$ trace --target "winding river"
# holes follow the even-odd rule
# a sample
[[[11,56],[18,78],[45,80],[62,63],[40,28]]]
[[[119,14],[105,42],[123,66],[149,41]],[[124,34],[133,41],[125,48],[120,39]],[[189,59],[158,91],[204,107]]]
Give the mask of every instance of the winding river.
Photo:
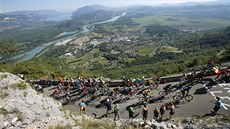
[[[45,49],[50,46],[50,45],[55,44],[59,42],[61,42],[68,39],[74,39],[77,35],[81,34],[85,34],[90,32],[90,30],[88,28],[89,25],[91,26],[94,25],[102,24],[111,22],[115,21],[121,17],[126,15],[126,13],[123,13],[123,14],[119,16],[115,16],[110,19],[105,21],[99,22],[87,25],[85,25],[82,27],[83,29],[82,31],[74,34],[70,36],[69,36],[59,39],[49,42],[45,43],[44,44],[33,49],[29,51],[16,56],[11,58],[13,60],[15,60],[20,59],[16,62],[23,62],[27,60],[29,60],[36,56],[36,55],[40,53]],[[68,33],[73,33],[71,32],[65,32]],[[75,31],[74,31],[72,32],[77,32]]]

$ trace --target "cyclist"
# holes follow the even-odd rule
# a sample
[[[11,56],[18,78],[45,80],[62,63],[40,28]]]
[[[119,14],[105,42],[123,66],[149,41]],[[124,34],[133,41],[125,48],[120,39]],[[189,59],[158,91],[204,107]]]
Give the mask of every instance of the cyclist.
[[[141,85],[144,86],[146,85],[146,80],[144,76],[143,76],[141,80]]]
[[[83,85],[82,89],[81,90],[83,94],[86,94],[87,93],[87,89],[86,85]]]
[[[81,83],[80,79],[81,78],[77,79],[75,83],[76,83],[76,86],[77,90],[81,90]]]
[[[135,86],[133,85],[131,86],[130,86],[128,91],[128,95],[132,96],[135,92]]]
[[[150,95],[151,91],[152,90],[148,88],[148,89],[143,92],[143,95],[145,99],[145,101],[148,101],[147,97]]]
[[[99,83],[101,87],[104,87],[105,85],[105,81],[101,78],[99,78],[99,82],[101,83]]]
[[[119,94],[120,90],[120,86],[117,86],[116,89],[115,87],[113,91],[117,94]]]
[[[184,72],[180,78],[180,84],[184,82],[185,82],[187,77],[185,73]]]
[[[212,70],[214,63],[212,59],[210,57],[208,60],[207,66],[207,70],[210,71]]]
[[[122,83],[124,87],[128,86],[128,80],[124,75],[122,78]]]
[[[163,90],[167,93],[170,92],[172,88],[172,84],[169,84],[164,87],[163,86]]]
[[[187,96],[189,92],[192,87],[193,86],[185,86],[180,89],[180,90],[182,94],[182,98],[183,97]]]

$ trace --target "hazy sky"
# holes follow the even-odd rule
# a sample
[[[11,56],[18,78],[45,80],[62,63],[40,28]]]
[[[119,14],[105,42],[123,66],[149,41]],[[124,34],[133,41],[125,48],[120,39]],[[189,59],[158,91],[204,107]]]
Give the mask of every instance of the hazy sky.
[[[213,1],[218,1],[216,0],[0,0],[0,13],[5,12],[23,10],[30,10],[47,9],[64,10],[73,9],[71,10],[76,9],[83,6],[89,5],[96,4],[113,7],[115,6],[115,7],[131,5],[157,5],[165,3],[169,3],[172,4],[186,2],[192,1],[196,2]]]

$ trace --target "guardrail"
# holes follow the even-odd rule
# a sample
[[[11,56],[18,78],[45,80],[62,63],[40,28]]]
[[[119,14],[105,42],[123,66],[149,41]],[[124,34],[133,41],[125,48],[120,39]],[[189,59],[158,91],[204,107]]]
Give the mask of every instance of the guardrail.
[[[180,81],[180,79],[182,75],[183,74],[177,74],[179,75],[175,75],[169,76],[161,77],[161,82],[160,82],[161,84],[165,82],[175,82]],[[108,83],[110,87],[123,86],[123,84],[122,80],[112,80],[105,83]],[[44,80],[30,80],[30,83],[42,85],[46,85],[47,81],[46,83]],[[205,75],[205,76],[209,76],[216,75],[213,71],[207,71]],[[59,82],[55,80],[56,81],[52,81],[52,85],[58,85]],[[202,73],[201,72],[197,72],[196,77],[202,76],[201,75]],[[187,75],[187,78],[191,78],[192,74],[191,76],[190,73],[185,74]],[[64,82],[64,85],[67,85],[68,83],[69,82]],[[152,78],[146,78],[146,80],[150,80]],[[88,85],[87,83],[86,81],[86,85]],[[73,85],[72,83],[71,85]]]

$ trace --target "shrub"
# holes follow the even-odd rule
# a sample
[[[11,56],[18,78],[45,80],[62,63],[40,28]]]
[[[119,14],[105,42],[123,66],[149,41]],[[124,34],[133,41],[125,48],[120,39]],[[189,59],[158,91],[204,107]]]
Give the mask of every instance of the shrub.
[[[21,83],[16,83],[12,86],[14,90],[19,89],[19,90],[23,90],[27,89],[27,84],[23,82],[19,82]]]
[[[73,128],[72,125],[68,124],[65,126],[63,126],[59,124],[55,125],[52,125],[47,128],[50,129],[72,129]]]
[[[6,74],[2,74],[0,77],[2,79],[4,79],[8,77],[8,75]]]
[[[4,108],[0,108],[0,114],[4,115],[5,116],[10,113],[11,112],[9,112],[5,109]]]
[[[81,124],[80,122],[80,127],[81,125],[82,129],[97,129],[95,128],[100,129],[114,129],[119,128],[114,125],[110,124],[107,123],[109,122],[102,121],[98,121],[84,120]]]
[[[23,92],[23,96],[26,97],[28,93],[27,92]]]
[[[9,93],[4,91],[0,91],[0,99],[2,99],[6,98],[9,94]]]

